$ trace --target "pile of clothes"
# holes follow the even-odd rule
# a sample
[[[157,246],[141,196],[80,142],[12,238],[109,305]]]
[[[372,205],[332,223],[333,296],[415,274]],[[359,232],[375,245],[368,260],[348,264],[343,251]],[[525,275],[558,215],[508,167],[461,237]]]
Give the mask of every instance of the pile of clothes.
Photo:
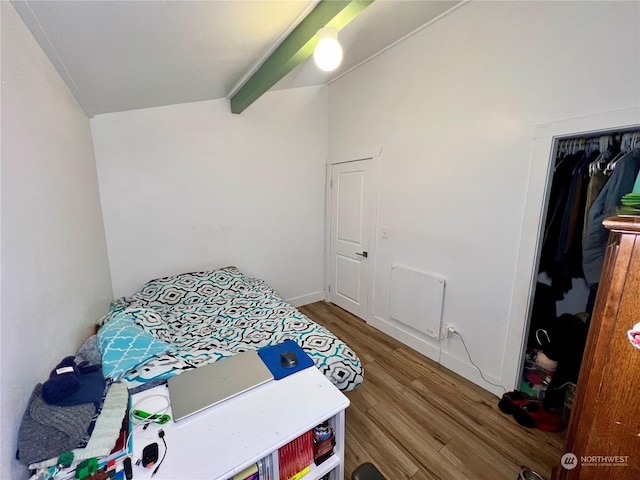
[[[119,434],[128,404],[128,391],[123,384],[108,384],[102,373],[100,352],[94,335],[81,348],[76,355],[66,357],[52,370],[48,379],[43,383],[38,383],[33,390],[24,413],[19,431],[16,458],[32,470],[36,470],[56,465],[60,455],[66,452],[72,452],[75,460],[109,455]]]

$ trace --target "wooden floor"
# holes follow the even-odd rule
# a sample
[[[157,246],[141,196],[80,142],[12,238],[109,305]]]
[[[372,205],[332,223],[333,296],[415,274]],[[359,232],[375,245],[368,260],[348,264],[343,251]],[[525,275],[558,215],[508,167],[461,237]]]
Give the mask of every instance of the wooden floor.
[[[346,414],[345,479],[350,479],[351,472],[361,463],[371,460],[389,480],[414,479],[516,480],[521,466],[526,465],[549,479],[552,466],[556,465],[563,452],[563,434],[552,434],[519,426],[512,417],[501,413],[497,406],[498,398],[434,362],[334,305],[322,301],[300,308],[302,312],[337,335],[357,353],[365,368],[365,380],[355,391],[346,393],[352,403]]]

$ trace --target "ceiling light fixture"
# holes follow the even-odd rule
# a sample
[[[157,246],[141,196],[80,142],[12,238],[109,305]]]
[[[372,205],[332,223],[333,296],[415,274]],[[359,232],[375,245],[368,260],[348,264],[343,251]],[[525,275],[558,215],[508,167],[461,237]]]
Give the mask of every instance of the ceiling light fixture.
[[[316,46],[313,54],[315,63],[321,70],[329,72],[335,70],[341,63],[343,55],[342,48],[338,41],[338,31],[334,28],[326,27],[319,30],[318,29],[317,36],[319,40]]]

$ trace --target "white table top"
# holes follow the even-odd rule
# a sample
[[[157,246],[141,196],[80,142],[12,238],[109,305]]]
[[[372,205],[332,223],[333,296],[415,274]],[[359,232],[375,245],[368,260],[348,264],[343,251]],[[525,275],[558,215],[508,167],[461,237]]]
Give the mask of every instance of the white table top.
[[[154,479],[161,480],[225,480],[327,419],[348,407],[350,402],[317,368],[311,367],[277,381],[272,381],[177,422],[171,421],[162,427],[152,423],[146,430],[137,427],[132,436],[134,457],[140,458],[144,447],[151,442],[158,442],[160,459],[165,449],[157,433],[160,428],[164,429],[168,449],[166,457]],[[132,406],[149,412],[161,411],[167,404],[169,393],[165,386],[160,386],[132,396]],[[151,478],[152,469],[134,466],[134,478]]]

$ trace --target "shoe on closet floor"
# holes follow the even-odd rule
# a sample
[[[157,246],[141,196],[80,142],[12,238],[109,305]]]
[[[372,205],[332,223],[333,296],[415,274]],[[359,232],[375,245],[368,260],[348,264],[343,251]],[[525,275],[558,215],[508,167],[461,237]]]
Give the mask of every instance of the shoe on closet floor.
[[[546,411],[540,403],[536,401],[532,401],[521,406],[513,411],[513,417],[519,424],[528,428],[537,428],[546,431],[555,432],[563,430],[566,426],[565,421],[559,413],[553,413]]]
[[[506,414],[513,414],[514,411],[519,408],[523,405],[533,400],[530,396],[520,391],[514,390],[516,391],[507,392],[504,394],[498,403],[498,406],[501,411]]]

